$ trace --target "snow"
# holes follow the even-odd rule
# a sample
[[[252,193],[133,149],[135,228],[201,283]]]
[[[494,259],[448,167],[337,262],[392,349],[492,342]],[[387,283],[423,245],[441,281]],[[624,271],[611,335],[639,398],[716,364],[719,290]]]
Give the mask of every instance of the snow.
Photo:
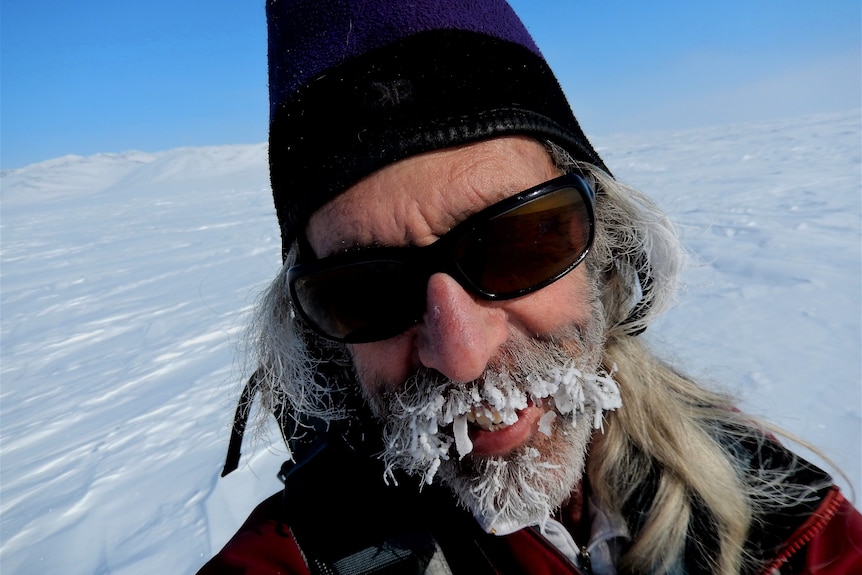
[[[276,434],[268,441],[247,438],[240,470],[219,480],[235,402],[245,369],[241,355],[244,321],[254,298],[280,265],[278,231],[269,194],[265,144],[62,157],[3,173],[0,230],[2,349],[0,373],[0,554],[3,572],[93,574],[192,573],[228,539],[256,502],[279,488],[275,473],[286,454]],[[862,488],[862,331],[862,258],[860,254],[860,111],[686,131],[592,137],[616,176],[645,190],[676,219],[692,257],[677,307],[644,334],[658,351],[695,375],[740,395],[743,407],[812,442],[837,463],[857,489]]]

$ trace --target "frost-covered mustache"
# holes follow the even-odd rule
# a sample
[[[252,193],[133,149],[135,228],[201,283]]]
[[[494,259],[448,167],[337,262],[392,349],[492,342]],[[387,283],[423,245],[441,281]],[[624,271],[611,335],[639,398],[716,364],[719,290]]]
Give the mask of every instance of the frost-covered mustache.
[[[401,468],[410,473],[423,475],[426,483],[431,483],[442,461],[449,459],[452,445],[461,459],[472,451],[472,443],[469,438],[469,423],[475,423],[486,431],[512,424],[518,420],[518,412],[530,404],[545,405],[548,409],[539,422],[539,430],[549,436],[557,418],[572,425],[589,410],[592,414],[594,428],[601,428],[603,411],[616,409],[621,406],[619,388],[611,375],[600,369],[597,373],[587,373],[576,365],[574,360],[568,358],[543,370],[514,373],[507,369],[489,370],[481,380],[463,384],[453,383],[424,370],[412,378],[403,389],[385,397],[384,458],[389,476],[393,468]]]

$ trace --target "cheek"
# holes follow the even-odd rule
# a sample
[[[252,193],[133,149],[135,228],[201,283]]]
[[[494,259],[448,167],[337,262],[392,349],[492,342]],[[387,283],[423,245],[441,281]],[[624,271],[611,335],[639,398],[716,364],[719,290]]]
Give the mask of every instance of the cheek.
[[[411,338],[406,333],[388,340],[370,343],[347,345],[359,382],[365,393],[373,397],[380,397],[385,389],[401,385],[411,374],[414,369],[412,360],[414,349]]]
[[[586,266],[580,266],[564,277],[550,285],[532,294],[507,303],[506,307],[511,323],[516,324],[527,336],[548,335],[557,333],[573,324],[584,326],[592,320],[591,316],[593,308],[586,270]]]

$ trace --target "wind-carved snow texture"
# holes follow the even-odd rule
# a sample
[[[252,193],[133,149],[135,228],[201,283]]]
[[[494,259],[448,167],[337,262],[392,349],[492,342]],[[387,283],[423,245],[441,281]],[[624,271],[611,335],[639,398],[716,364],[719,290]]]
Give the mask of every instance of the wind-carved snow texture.
[[[286,454],[275,431],[270,444],[247,438],[240,470],[218,479],[244,369],[236,354],[249,306],[280,265],[280,240],[269,190],[266,144],[59,158],[1,174],[0,335],[0,531],[0,571],[19,575],[48,573],[125,575],[159,573],[191,574],[229,538],[257,502],[279,489],[276,473]],[[693,258],[677,308],[642,334],[658,352],[689,373],[742,396],[742,408],[767,418],[821,447],[862,489],[860,404],[860,292],[860,113],[850,113],[688,131],[591,137],[615,176],[644,190],[677,221]]]

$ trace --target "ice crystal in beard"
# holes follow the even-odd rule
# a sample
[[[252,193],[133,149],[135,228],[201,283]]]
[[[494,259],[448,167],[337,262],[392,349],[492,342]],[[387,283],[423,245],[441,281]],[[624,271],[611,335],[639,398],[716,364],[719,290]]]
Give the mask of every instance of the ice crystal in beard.
[[[453,444],[461,459],[472,450],[466,419],[468,413],[486,410],[498,415],[504,426],[517,422],[519,410],[526,408],[530,400],[537,405],[544,404],[549,410],[574,427],[591,407],[593,428],[600,428],[603,411],[616,409],[621,405],[619,390],[611,375],[600,370],[590,373],[581,368],[557,346],[549,345],[549,350],[521,350],[517,369],[488,370],[482,379],[465,384],[455,384],[431,370],[422,370],[409,380],[402,390],[390,392],[372,405],[384,422],[384,447],[383,456],[388,476],[394,479],[392,469],[402,469],[411,474],[421,476],[430,485],[442,462],[449,460]],[[544,418],[539,430],[549,433],[555,424],[552,418]]]

